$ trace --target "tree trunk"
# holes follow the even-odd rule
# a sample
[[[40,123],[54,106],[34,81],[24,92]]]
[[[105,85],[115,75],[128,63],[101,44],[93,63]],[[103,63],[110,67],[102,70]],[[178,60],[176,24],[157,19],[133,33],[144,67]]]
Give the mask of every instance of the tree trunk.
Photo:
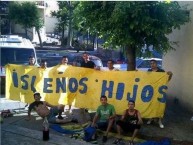
[[[62,46],[66,45],[64,42],[64,37],[65,25],[62,25],[62,31],[61,44]]]
[[[69,3],[69,7],[70,9],[69,13],[70,17],[69,22],[68,35],[67,43],[67,47],[70,47],[71,49],[72,45],[72,10],[71,3]]]
[[[43,48],[42,39],[41,41],[40,31],[38,30],[36,30],[37,32],[40,44],[40,48]]]
[[[135,68],[136,64],[136,59],[135,61],[136,57],[135,48],[134,46],[131,46],[127,48],[126,46],[126,53],[128,61],[127,71],[128,70],[129,71],[136,70],[136,66]]]
[[[67,43],[67,47],[72,47],[72,27],[71,20],[69,20],[69,24],[68,35]]]
[[[25,36],[28,40],[27,30],[26,26],[25,29]]]

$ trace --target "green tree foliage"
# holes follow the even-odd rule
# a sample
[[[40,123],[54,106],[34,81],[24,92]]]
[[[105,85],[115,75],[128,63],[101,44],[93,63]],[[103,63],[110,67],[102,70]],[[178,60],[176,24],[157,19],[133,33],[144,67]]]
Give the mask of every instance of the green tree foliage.
[[[42,47],[42,43],[40,34],[40,30],[43,26],[43,20],[42,20],[37,7],[35,3],[31,2],[25,2],[21,3],[17,2],[11,2],[9,6],[9,13],[10,19],[11,19],[17,23],[23,26],[25,30],[26,35],[27,37],[27,29],[30,28],[35,27],[36,31],[37,31],[40,43],[41,48]]]
[[[89,28],[91,32],[92,31],[98,32],[99,36],[103,37],[106,41],[105,46],[123,46],[126,52],[128,60],[128,70],[135,70],[135,61],[136,55],[140,52],[142,47],[146,44],[148,48],[148,46],[153,45],[153,48],[159,52],[165,53],[173,48],[171,43],[166,35],[171,33],[173,29],[180,28],[181,24],[182,25],[190,20],[189,16],[189,12],[186,8],[179,5],[178,2],[172,2],[168,3],[164,2],[148,1],[143,2],[143,1],[102,1],[92,2],[94,1],[87,2],[85,1],[80,3],[76,13],[77,17],[79,16],[79,24],[85,29]]]
[[[58,1],[57,4],[58,2],[59,9],[60,10],[51,12],[52,16],[55,16],[58,20],[59,21],[58,26],[57,25],[58,30],[62,32],[62,39],[64,39],[64,31],[67,26],[68,28],[68,36],[67,45],[68,47],[72,47],[73,27],[74,22],[73,21],[74,15],[73,13],[75,9],[79,2],[71,1]],[[63,43],[63,40],[62,41]]]

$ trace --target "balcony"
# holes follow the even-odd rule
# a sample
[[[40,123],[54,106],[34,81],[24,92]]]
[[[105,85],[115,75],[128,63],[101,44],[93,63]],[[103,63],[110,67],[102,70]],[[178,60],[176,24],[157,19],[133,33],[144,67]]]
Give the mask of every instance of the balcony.
[[[45,2],[43,1],[37,1],[35,2],[38,8],[45,9],[47,6]]]

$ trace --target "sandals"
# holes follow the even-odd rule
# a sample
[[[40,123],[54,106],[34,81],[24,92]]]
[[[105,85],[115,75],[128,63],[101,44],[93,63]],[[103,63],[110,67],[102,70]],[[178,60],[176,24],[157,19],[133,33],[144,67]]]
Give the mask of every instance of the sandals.
[[[16,112],[15,111],[13,112],[12,110],[12,112],[8,109],[9,110],[5,110],[1,111],[1,116],[2,118],[11,117],[14,115],[12,114]]]
[[[123,140],[120,138],[118,139],[117,139],[112,143],[114,144],[118,144]]]
[[[134,142],[133,141],[129,141],[129,144],[127,145],[134,145]]]

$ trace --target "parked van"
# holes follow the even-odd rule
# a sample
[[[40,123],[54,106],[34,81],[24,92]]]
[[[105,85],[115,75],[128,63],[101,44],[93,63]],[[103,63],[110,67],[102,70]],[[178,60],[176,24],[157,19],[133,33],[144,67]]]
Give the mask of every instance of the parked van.
[[[0,48],[1,56],[0,73],[0,78],[1,90],[1,94],[4,93],[5,93],[5,65],[8,64],[28,64],[29,55],[30,56],[34,56],[37,63],[37,61],[35,49],[30,40],[20,37],[17,35],[1,35],[0,40]]]

